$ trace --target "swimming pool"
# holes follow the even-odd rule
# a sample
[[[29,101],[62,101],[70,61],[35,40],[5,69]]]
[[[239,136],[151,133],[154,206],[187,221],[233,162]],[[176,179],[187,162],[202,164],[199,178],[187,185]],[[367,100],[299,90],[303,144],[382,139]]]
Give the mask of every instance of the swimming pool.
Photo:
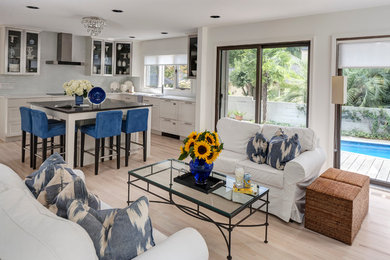
[[[346,151],[356,153],[367,155],[384,158],[390,159],[390,145],[388,144],[369,143],[365,142],[353,141],[345,140],[341,140],[341,149],[342,151]]]

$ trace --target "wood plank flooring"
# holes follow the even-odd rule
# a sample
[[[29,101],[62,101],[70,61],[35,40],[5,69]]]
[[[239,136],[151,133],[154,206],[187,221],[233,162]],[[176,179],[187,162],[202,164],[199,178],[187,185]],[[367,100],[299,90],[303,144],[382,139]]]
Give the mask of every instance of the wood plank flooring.
[[[260,259],[322,259],[326,260],[333,259],[390,259],[390,193],[371,187],[370,194],[370,207],[369,212],[352,246],[349,246],[306,229],[302,225],[295,223],[286,223],[273,216],[270,218],[269,237],[269,243],[264,245],[264,228],[242,228],[234,230],[232,238],[233,243],[232,250],[233,259],[245,260]],[[227,249],[224,241],[218,230],[212,224],[203,222],[186,215],[173,206],[156,204],[150,204],[150,213],[153,226],[168,235],[190,226],[195,228],[202,234],[206,241],[210,252],[210,259],[226,259]],[[131,155],[130,166],[126,168],[123,160],[121,170],[116,170],[115,161],[107,161],[101,164],[98,177],[93,174],[93,165],[81,168],[85,172],[88,189],[96,194],[104,201],[114,207],[126,207],[127,191],[127,170],[144,165],[140,152]],[[20,142],[0,143],[0,162],[9,166],[24,177],[33,172],[29,167],[28,159],[23,165],[20,161]],[[169,138],[153,135],[151,156],[146,163],[150,163],[169,158],[177,158],[180,141]],[[257,213],[248,220],[248,224],[253,224],[258,221],[263,221],[265,217],[263,213]],[[363,161],[358,169],[371,169],[376,162]],[[139,190],[132,189],[132,199],[146,194]],[[216,221],[224,221],[225,219],[215,214],[209,213]],[[347,159],[351,166],[356,159],[352,161]]]
[[[372,179],[386,182],[390,182],[390,159],[381,158],[372,156],[366,155],[350,152],[342,151],[341,154],[341,169],[354,172],[357,172],[361,174],[369,176]]]

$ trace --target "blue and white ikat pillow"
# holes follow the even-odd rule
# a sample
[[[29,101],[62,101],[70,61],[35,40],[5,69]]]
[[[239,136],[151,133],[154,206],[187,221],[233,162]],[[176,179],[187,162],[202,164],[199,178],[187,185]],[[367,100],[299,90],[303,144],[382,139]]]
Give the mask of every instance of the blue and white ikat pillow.
[[[266,138],[260,133],[256,133],[256,135],[249,140],[247,146],[247,150],[246,150],[248,158],[252,161],[261,164],[265,163],[266,161],[268,150],[268,142]]]
[[[142,197],[124,209],[95,210],[82,202],[75,199],[69,206],[67,214],[68,219],[81,225],[87,232],[93,241],[97,255],[100,260],[108,260],[112,259],[121,260],[126,260],[131,259],[146,251],[155,245],[152,233],[152,225],[149,216],[149,203],[147,197]]]
[[[287,162],[291,161],[299,155],[301,151],[301,147],[298,135],[296,134],[290,137],[289,137],[283,133],[282,129],[279,129],[272,138],[271,138],[269,142],[267,160],[267,164],[276,169],[283,170]]]

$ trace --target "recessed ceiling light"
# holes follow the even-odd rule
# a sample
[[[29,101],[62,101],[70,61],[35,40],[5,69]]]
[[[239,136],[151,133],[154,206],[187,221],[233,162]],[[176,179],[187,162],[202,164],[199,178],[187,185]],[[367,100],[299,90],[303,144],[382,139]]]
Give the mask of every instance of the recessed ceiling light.
[[[26,6],[26,8],[33,9],[39,9],[39,7],[35,6]]]
[[[129,36],[129,38],[133,38],[132,39],[137,37],[133,36]]]
[[[210,18],[217,19],[221,17],[218,15],[211,15]]]
[[[164,35],[168,34],[168,32],[161,32],[161,34],[165,34]]]
[[[124,10],[117,9],[113,9],[112,12],[117,13],[122,13],[123,11]]]

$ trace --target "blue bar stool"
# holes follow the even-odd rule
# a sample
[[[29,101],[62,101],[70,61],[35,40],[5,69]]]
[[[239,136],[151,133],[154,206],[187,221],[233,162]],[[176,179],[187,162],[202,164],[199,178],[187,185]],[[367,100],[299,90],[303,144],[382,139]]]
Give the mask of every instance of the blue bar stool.
[[[21,159],[24,164],[25,160],[25,154],[26,150],[30,152],[30,166],[32,169],[33,165],[33,137],[32,130],[31,113],[31,109],[26,107],[20,107],[19,110],[20,110],[21,120],[22,140],[22,157]],[[27,134],[28,132],[30,135],[30,139],[29,144],[26,144],[26,140]]]
[[[133,110],[128,110],[127,113],[126,120],[123,120],[122,125],[122,132],[126,133],[125,146],[125,165],[127,168],[130,154],[130,144],[132,143],[143,146],[143,158],[144,162],[146,161],[147,149],[147,139],[148,121],[149,109],[135,109]],[[142,144],[135,142],[131,142],[131,134],[138,132],[143,132],[143,142]]]
[[[60,148],[60,153],[64,155],[65,147],[65,136],[66,130],[64,121],[52,120],[48,120],[46,113],[38,110],[31,110],[32,127],[33,139],[33,168],[36,169],[36,160],[38,148],[38,137],[42,139],[42,162],[46,160],[47,154],[47,139],[51,137],[52,143],[51,147],[52,153],[55,148]],[[74,168],[77,164],[77,129],[76,127],[75,143],[74,164]],[[54,145],[54,137],[60,136],[60,145]]]
[[[96,123],[93,125],[82,126],[80,129],[81,133],[81,151],[80,166],[83,167],[84,157],[84,152],[95,156],[95,175],[98,175],[98,169],[99,159],[103,159],[104,157],[104,139],[107,137],[112,137],[116,136],[116,145],[117,165],[117,169],[120,169],[120,154],[121,132],[122,117],[123,115],[122,111],[106,111],[97,113],[96,119]],[[85,134],[95,138],[95,152],[94,154],[84,150],[85,140]],[[98,155],[101,148],[102,150],[102,156]],[[109,147],[111,154],[112,152],[111,146]],[[102,142],[102,146],[100,148],[100,142]]]
[[[21,118],[22,142],[22,162],[25,162],[25,151],[29,151],[30,153],[30,166],[32,169],[33,165],[33,155],[34,157],[33,150],[33,145],[34,145],[32,129],[31,109],[27,107],[19,107]],[[53,155],[54,139],[54,138],[51,138],[51,152]],[[28,145],[26,142],[27,132],[28,133],[30,134],[30,141]],[[49,124],[52,123],[56,123],[61,122],[53,119],[49,119]],[[37,145],[41,144],[42,143],[37,143]]]

